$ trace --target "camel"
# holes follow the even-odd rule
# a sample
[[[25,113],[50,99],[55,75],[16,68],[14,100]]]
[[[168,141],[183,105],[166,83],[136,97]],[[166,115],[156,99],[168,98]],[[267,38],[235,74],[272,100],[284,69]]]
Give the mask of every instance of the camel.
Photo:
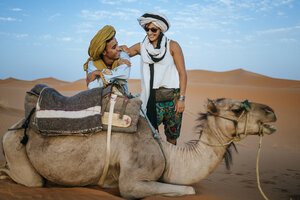
[[[150,127],[145,118],[141,117],[138,123],[138,131],[134,133],[124,133],[116,132],[112,133],[110,161],[108,173],[102,187],[108,188],[119,187],[121,196],[127,199],[137,199],[155,195],[173,196],[192,195],[196,193],[191,185],[202,180],[212,173],[221,162],[228,148],[235,138],[245,135],[271,134],[275,132],[276,128],[265,123],[276,122],[276,116],[273,110],[268,106],[254,102],[248,103],[223,98],[214,100],[208,100],[206,113],[200,114],[198,126],[200,130],[199,139],[184,146],[176,146],[161,140],[161,147],[154,137]],[[61,136],[47,137],[30,130],[28,143],[25,147],[20,142],[23,136],[23,130],[13,130],[6,133],[3,138],[3,148],[5,153],[6,165],[0,169],[0,176],[8,176],[17,183],[30,187],[42,187],[46,180],[65,186],[78,186],[97,185],[103,171],[106,148],[106,132],[98,132],[88,136]],[[17,123],[12,127],[18,127],[23,124],[24,119]]]

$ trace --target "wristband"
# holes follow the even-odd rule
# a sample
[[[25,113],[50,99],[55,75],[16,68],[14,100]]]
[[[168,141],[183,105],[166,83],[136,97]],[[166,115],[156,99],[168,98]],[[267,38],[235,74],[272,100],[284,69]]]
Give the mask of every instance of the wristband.
[[[183,95],[179,95],[179,99],[177,100],[185,101],[185,96]]]

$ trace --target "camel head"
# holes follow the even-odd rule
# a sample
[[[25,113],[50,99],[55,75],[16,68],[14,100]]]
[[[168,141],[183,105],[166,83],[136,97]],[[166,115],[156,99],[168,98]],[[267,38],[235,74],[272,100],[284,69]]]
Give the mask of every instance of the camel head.
[[[229,99],[222,98],[222,99],[213,100],[209,100],[207,106],[207,117],[208,123],[213,123],[212,126],[218,127],[221,133],[228,134],[224,137],[230,137],[239,136],[244,134],[248,135],[271,134],[275,132],[276,128],[266,123],[275,122],[276,120],[276,116],[272,108],[266,105],[261,104],[247,101],[242,102],[236,101]]]

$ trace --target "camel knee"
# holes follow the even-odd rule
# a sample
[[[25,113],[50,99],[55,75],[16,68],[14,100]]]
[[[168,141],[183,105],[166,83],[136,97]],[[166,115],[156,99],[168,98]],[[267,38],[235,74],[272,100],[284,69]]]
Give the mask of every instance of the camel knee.
[[[6,168],[8,167],[1,167],[0,170],[0,180],[9,179],[11,179],[17,183],[29,187],[42,187],[44,184],[44,179],[37,173],[31,169],[27,168],[27,170],[25,165],[25,168],[23,167],[18,168],[14,167],[11,169]]]
[[[25,146],[20,143],[23,136],[23,130],[16,130],[14,131],[9,131],[4,135],[3,140],[3,149],[5,154],[6,162],[7,162],[6,166],[1,168],[1,173],[8,175],[11,179],[20,184],[30,187],[39,187],[43,186],[44,182],[43,178],[41,177],[33,167],[28,159],[26,151]]]

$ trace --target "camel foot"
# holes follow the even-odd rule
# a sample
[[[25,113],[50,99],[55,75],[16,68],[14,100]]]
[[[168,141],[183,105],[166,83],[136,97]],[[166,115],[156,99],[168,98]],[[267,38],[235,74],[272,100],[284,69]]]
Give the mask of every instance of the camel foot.
[[[152,196],[159,195],[171,197],[176,197],[186,195],[192,195],[196,194],[194,188],[190,186],[175,185],[171,184],[152,181],[139,181],[141,182],[132,183],[128,183],[127,181],[127,185],[123,185],[121,182],[119,186],[121,195],[127,199],[138,199],[147,197]]]
[[[9,172],[9,171],[6,166],[5,164],[5,166],[1,166],[0,169],[0,180],[10,179]]]

